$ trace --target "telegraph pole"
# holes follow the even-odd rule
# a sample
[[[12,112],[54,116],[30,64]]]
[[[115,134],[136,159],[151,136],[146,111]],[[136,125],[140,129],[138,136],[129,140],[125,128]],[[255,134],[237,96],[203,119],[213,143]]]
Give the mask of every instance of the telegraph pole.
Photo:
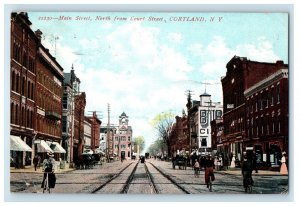
[[[108,113],[108,117],[107,130],[106,145],[106,151],[107,161],[110,162],[109,151],[110,135],[110,105],[108,102],[108,110],[107,108]]]
[[[191,115],[189,110],[192,108],[191,96],[193,91],[189,90],[187,90],[185,94],[187,95],[187,102],[186,107],[187,105],[188,121],[188,133],[189,137],[188,135],[189,141],[189,154],[191,154],[192,150],[192,145],[191,130]]]

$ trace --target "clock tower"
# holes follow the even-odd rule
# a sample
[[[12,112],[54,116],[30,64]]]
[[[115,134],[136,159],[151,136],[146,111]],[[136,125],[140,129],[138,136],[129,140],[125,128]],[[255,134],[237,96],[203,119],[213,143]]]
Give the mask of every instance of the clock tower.
[[[114,144],[113,149],[113,151],[117,157],[121,159],[122,158],[129,159],[131,158],[132,150],[132,128],[129,124],[129,117],[123,112],[119,117],[119,125],[116,133],[115,136],[113,144]]]

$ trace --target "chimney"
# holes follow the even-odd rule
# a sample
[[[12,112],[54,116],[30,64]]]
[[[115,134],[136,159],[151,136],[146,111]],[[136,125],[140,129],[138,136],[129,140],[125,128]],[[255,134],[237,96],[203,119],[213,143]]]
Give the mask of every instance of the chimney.
[[[35,31],[35,33],[37,37],[38,38],[40,43],[41,43],[42,35],[43,33],[38,29],[39,30]]]

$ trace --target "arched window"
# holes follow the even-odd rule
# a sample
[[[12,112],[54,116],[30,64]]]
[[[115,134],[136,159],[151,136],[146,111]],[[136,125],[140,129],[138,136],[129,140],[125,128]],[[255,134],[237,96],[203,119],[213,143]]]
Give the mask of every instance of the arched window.
[[[12,71],[11,80],[11,90],[14,91],[15,89],[15,73],[16,72]]]
[[[30,87],[30,81],[27,81],[27,96],[29,99],[31,95],[30,90],[31,92]]]
[[[19,120],[19,115],[18,106],[16,103],[15,108],[15,123],[16,125],[20,125]]]
[[[23,126],[27,125],[24,123],[26,123],[25,110],[25,109],[23,106],[21,110],[22,110],[21,114],[22,112],[21,121],[21,125]]]
[[[11,112],[10,110],[10,115],[11,121],[10,121],[13,125],[14,123],[14,119],[15,121],[14,116],[15,112],[14,111],[14,103],[11,103],[11,109],[10,107]]]
[[[25,92],[26,82],[24,75],[22,78],[22,88],[21,89],[22,93],[20,93],[24,96],[25,96]]]
[[[29,109],[27,109],[26,116],[27,121],[26,122],[26,127],[29,127],[30,125],[30,116]]]
[[[20,75],[18,74],[16,74],[16,86],[15,91],[18,93],[20,93],[19,88]]]

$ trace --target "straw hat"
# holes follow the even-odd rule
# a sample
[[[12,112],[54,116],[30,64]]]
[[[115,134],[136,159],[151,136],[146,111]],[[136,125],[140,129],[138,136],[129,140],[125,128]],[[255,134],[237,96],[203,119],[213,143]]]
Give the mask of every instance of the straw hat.
[[[52,157],[54,157],[54,154],[53,153],[49,151],[48,153],[47,151],[47,156]]]

